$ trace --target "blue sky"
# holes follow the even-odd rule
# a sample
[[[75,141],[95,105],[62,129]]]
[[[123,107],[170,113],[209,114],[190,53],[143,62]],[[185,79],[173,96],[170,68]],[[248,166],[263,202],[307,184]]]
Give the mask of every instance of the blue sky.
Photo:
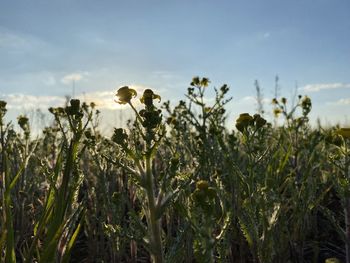
[[[324,123],[349,123],[350,103],[350,0],[305,0],[283,1],[279,0],[229,1],[185,0],[170,1],[140,0],[136,1],[58,0],[8,1],[0,0],[0,98],[8,101],[12,115],[37,107],[44,109],[50,105],[63,103],[65,95],[72,95],[72,82],[75,81],[77,97],[96,101],[104,111],[108,119],[114,108],[112,94],[121,85],[131,85],[141,91],[148,86],[158,91],[164,99],[171,99],[173,103],[182,98],[192,77],[197,75],[209,77],[214,87],[226,83],[231,87],[230,94],[234,98],[229,106],[230,118],[234,120],[240,112],[254,113],[255,80],[259,81],[266,99],[265,111],[270,111],[272,107],[268,102],[273,96],[274,78],[279,75],[280,95],[290,98],[298,87],[297,93],[309,95],[313,101],[313,119],[319,116]]]

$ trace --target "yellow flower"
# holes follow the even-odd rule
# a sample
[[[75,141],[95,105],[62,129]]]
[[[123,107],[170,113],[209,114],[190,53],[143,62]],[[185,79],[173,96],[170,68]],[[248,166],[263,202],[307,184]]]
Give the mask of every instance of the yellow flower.
[[[197,76],[193,78],[191,84],[189,85],[194,86],[198,86],[207,87],[209,85],[210,81],[209,79],[204,77],[201,79]]]
[[[161,98],[161,97],[153,92],[151,89],[146,89],[143,94],[143,95],[140,99],[141,103],[145,104],[147,106],[151,106],[153,105],[153,101],[154,99],[158,99],[160,102]]]
[[[255,114],[254,117],[255,124],[258,129],[264,126],[267,122],[264,118],[259,115],[261,114]]]
[[[282,111],[281,109],[277,108],[276,107],[273,111],[275,117],[278,117],[279,115]]]
[[[243,132],[245,128],[253,122],[254,118],[250,115],[247,113],[242,113],[236,121],[236,128],[241,132]]]
[[[208,78],[202,78],[201,83],[201,84],[203,87],[207,87],[209,85],[210,81]]]
[[[325,261],[325,263],[340,263],[339,259],[337,258],[327,258]]]
[[[200,190],[207,190],[209,186],[209,185],[208,181],[202,180],[198,181],[196,184],[196,188]]]
[[[336,133],[340,135],[344,138],[350,138],[350,128],[340,128]]]
[[[132,97],[136,97],[137,96],[137,92],[133,89],[131,89],[127,86],[123,86],[125,87],[122,87],[118,90],[116,95],[119,99],[119,101],[115,101],[120,104],[126,104],[131,102]]]
[[[190,85],[193,86],[201,84],[200,83],[200,79],[197,75],[195,78],[194,76]]]

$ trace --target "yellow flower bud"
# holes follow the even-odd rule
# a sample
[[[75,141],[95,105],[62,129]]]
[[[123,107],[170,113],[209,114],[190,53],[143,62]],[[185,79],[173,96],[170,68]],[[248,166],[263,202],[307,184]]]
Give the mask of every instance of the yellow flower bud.
[[[132,97],[136,97],[137,96],[137,92],[133,89],[131,89],[127,86],[123,86],[125,87],[122,87],[118,90],[116,95],[119,99],[119,101],[115,101],[120,104],[126,104],[131,102]]]
[[[242,113],[236,121],[236,127],[239,131],[243,132],[244,129],[254,121],[254,118],[250,115],[247,113]]]
[[[254,118],[251,116],[247,113],[242,113],[237,120],[239,122],[250,121]]]
[[[204,190],[208,189],[209,185],[208,181],[202,180],[198,181],[196,184],[196,188],[200,190]]]
[[[143,94],[143,95],[140,99],[141,103],[145,104],[147,106],[151,106],[153,105],[153,101],[154,99],[158,99],[160,102],[161,98],[161,97],[153,92],[151,89],[146,89]]]
[[[273,111],[275,117],[278,117],[279,115],[282,111],[281,109],[277,108],[276,107]]]
[[[335,258],[327,258],[325,261],[325,263],[340,263],[339,259]]]

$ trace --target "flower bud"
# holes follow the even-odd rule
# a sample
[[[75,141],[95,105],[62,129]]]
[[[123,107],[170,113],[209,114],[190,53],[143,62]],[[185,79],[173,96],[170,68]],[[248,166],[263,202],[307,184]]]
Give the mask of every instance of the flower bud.
[[[255,114],[254,117],[254,121],[257,129],[261,128],[262,127],[266,124],[267,121],[258,114]]]
[[[254,119],[254,118],[247,113],[242,113],[236,121],[236,128],[241,132],[243,132],[243,130],[253,123]]]
[[[125,145],[126,143],[127,138],[128,140],[128,136],[124,130],[125,129],[119,128],[115,128],[114,131],[114,133],[112,137],[112,141],[120,145]]]
[[[151,89],[146,89],[143,94],[143,95],[140,100],[141,102],[142,103],[149,107],[153,106],[153,101],[154,99],[158,99],[160,102],[161,98],[161,97],[153,92]]]
[[[311,99],[307,96],[306,96],[302,99],[301,103],[302,111],[303,111],[303,115],[305,116],[311,111],[312,105]]]
[[[209,186],[209,185],[208,181],[202,180],[198,181],[196,184],[196,188],[200,190],[207,190]]]

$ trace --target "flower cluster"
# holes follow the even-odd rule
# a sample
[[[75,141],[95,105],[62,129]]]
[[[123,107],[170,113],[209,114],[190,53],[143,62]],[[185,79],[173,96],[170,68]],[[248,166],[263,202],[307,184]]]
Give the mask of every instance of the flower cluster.
[[[254,128],[259,129],[264,126],[267,122],[260,114],[256,114],[253,116],[252,116],[247,113],[242,113],[236,121],[236,127],[240,132],[244,132],[249,126],[256,127]]]
[[[67,106],[65,110],[65,113],[66,111],[67,115],[72,116],[79,118],[83,117],[83,113],[82,113],[80,104],[80,100],[76,99],[71,99],[70,102],[70,106]]]
[[[161,110],[154,109],[148,110],[144,110],[144,109],[139,112],[139,113],[143,120],[142,122],[142,126],[145,128],[154,129],[158,127],[161,122],[162,119]]]
[[[124,129],[120,128],[115,128],[114,131],[112,138],[112,141],[118,144],[118,145],[125,146],[127,143],[128,136]]]
[[[208,78],[202,77],[204,78],[195,77],[191,80],[193,81],[189,84],[192,86],[198,86],[207,87],[209,85],[210,81]]]
[[[302,99],[301,104],[301,105],[303,113],[304,116],[308,115],[310,112],[312,107],[312,103],[310,98],[307,96],[306,96]]]

